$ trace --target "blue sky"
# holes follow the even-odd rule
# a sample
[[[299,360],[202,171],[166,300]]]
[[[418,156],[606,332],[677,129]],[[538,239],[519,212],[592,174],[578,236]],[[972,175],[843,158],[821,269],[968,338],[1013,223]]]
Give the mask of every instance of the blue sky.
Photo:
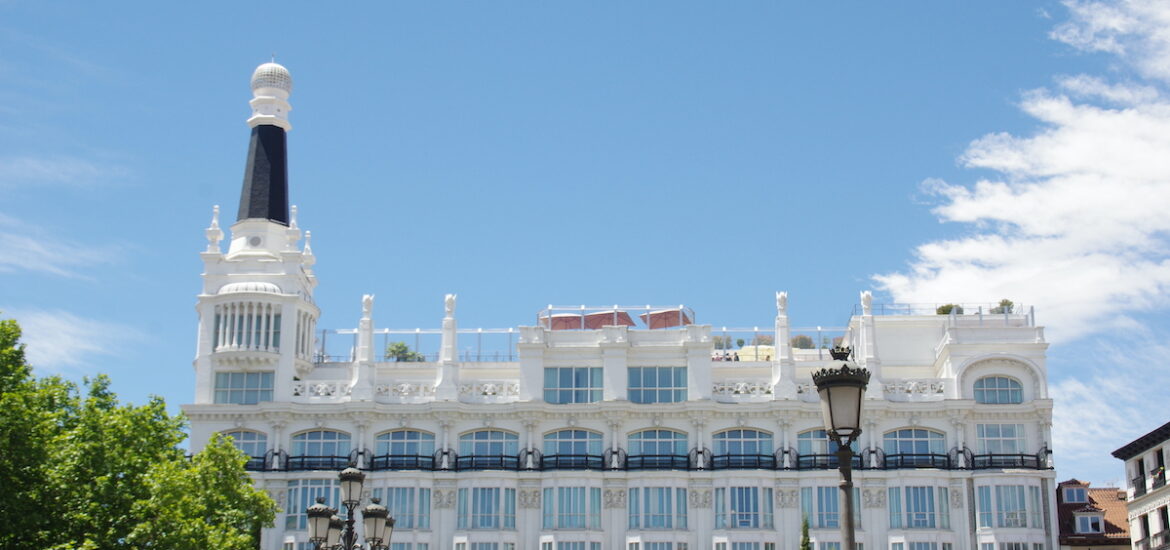
[[[843,326],[861,290],[874,289],[878,302],[993,302],[1005,297],[1035,307],[1050,339],[1049,383],[1056,402],[1055,445],[1060,475],[1103,482],[1122,480],[1121,464],[1107,453],[1168,419],[1145,408],[1167,388],[1167,312],[1170,146],[1170,12],[1152,2],[814,3],[381,3],[323,10],[315,3],[174,5],[0,1],[0,310],[22,322],[37,371],[76,377],[106,371],[122,397],[139,403],[156,393],[175,406],[190,400],[201,252],[212,205],[222,205],[229,223],[237,204],[248,135],[248,76],[272,54],[293,73],[290,184],[301,227],[313,231],[323,328],[355,327],[362,293],[376,294],[379,327],[436,327],[445,293],[458,293],[461,327],[504,327],[530,323],[544,304],[687,304],[702,323],[736,326],[770,325],[774,290],[787,290],[796,326]]]

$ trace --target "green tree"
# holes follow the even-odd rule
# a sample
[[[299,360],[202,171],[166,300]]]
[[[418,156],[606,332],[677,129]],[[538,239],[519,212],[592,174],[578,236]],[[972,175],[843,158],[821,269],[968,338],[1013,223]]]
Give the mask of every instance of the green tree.
[[[1000,301],[997,307],[991,308],[990,313],[993,314],[1009,314],[1013,312],[1014,306],[1014,302],[1010,300],[1005,298]]]
[[[714,346],[714,349],[720,350],[731,349],[731,338],[717,335],[712,338]]]
[[[814,349],[815,345],[814,341],[809,335],[796,335],[790,339],[790,344],[792,348],[799,349]]]
[[[179,480],[192,474],[195,463],[189,465],[179,444],[184,440],[185,418],[168,414],[163,400],[154,397],[146,406],[120,405],[107,377],[100,375],[85,382],[84,395],[76,385],[55,377],[35,378],[25,359],[18,325],[12,320],[0,320],[0,485],[6,490],[0,506],[0,549],[116,549],[152,547],[131,541],[131,535],[157,522],[157,530],[167,530],[175,518],[143,506],[164,496],[166,484],[176,482],[169,472],[180,471]],[[214,502],[222,514],[246,514],[270,525],[273,515],[265,515],[254,499],[234,499],[233,495],[253,488],[241,464],[219,461],[209,461],[197,483],[204,491],[188,492],[186,498]],[[205,540],[218,540],[217,547],[244,548],[222,533],[241,533],[240,524],[209,521],[199,517]],[[237,493],[226,492],[227,498],[216,497],[206,491],[222,491],[233,482],[241,483]],[[158,548],[196,548],[167,541]],[[242,532],[250,537],[255,528],[250,522]],[[193,510],[190,504],[174,513],[184,514]],[[208,481],[217,475],[224,482],[217,485]]]
[[[744,346],[745,340],[741,338],[740,338],[736,340],[736,345],[738,348],[742,348]]]
[[[812,550],[812,546],[809,534],[809,525],[808,516],[802,517],[801,530],[801,536],[799,546],[799,550]]]
[[[388,359],[393,359],[398,362],[417,362],[425,360],[423,355],[410,349],[406,343],[400,341],[391,343],[385,349],[385,357]]]
[[[949,315],[953,310],[955,314],[959,315],[963,314],[963,308],[957,304],[950,303],[939,306],[936,310],[936,314],[941,315]]]
[[[751,341],[752,345],[774,345],[774,336],[765,334],[757,334]]]

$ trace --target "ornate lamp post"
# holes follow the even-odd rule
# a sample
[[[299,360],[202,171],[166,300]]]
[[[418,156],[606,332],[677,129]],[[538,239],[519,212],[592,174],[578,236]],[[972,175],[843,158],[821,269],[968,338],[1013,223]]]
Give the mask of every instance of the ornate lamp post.
[[[346,510],[347,519],[343,520],[336,515],[338,510],[325,505],[325,497],[318,497],[317,502],[306,510],[309,526],[309,538],[317,550],[361,550],[364,546],[358,543],[355,527],[355,511],[360,501],[365,474],[356,468],[350,467],[340,472],[341,500]],[[370,505],[361,510],[365,544],[372,550],[388,550],[395,522],[394,518],[389,517],[389,512],[375,497]]]
[[[847,347],[835,347],[830,352],[834,362],[840,362],[838,368],[828,367],[812,374],[819,395],[826,433],[838,445],[837,457],[841,478],[841,520],[842,550],[856,550],[853,513],[852,451],[851,445],[861,433],[860,419],[863,397],[871,374],[866,369],[858,367],[848,359],[853,351]]]

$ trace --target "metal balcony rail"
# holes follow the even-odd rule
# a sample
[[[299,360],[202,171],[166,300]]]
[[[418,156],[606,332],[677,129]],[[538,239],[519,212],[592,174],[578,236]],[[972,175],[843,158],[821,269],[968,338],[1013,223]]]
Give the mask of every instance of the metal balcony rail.
[[[951,458],[945,454],[888,454],[884,457],[883,466],[886,469],[928,468],[951,469]]]
[[[515,471],[520,469],[520,461],[518,456],[500,455],[471,455],[456,457],[455,466],[455,471],[484,470],[508,470]]]
[[[689,469],[690,463],[688,455],[629,455],[626,461],[626,470],[685,470]]]
[[[425,455],[379,455],[371,457],[368,467],[371,470],[435,470],[435,460],[433,456]]]
[[[775,456],[771,455],[746,455],[725,454],[712,456],[712,469],[718,470],[737,469],[776,469],[777,464]]]
[[[796,469],[801,470],[828,469],[837,469],[839,466],[839,460],[835,454],[808,454],[804,455],[798,455],[796,461]],[[852,460],[854,469],[864,469],[863,459],[860,455],[855,455]]]
[[[590,455],[554,454],[540,457],[539,468],[542,470],[554,470],[558,469],[573,470],[600,470],[605,468],[604,457],[601,455]]]
[[[971,469],[1020,468],[1041,469],[1042,462],[1040,455],[1016,454],[1002,454],[995,453],[991,454],[981,454],[973,455]]]
[[[1146,478],[1143,476],[1139,476],[1132,479],[1131,483],[1134,489],[1134,496],[1136,497],[1145,495],[1147,493]]]
[[[872,313],[876,316],[911,316],[944,315],[961,318],[964,325],[969,321],[979,325],[994,326],[1035,326],[1035,316],[1034,307],[1021,304],[1014,304],[1005,308],[999,304],[977,303],[942,304],[895,304],[873,304]],[[860,304],[854,304],[851,315],[859,315],[863,312]],[[953,306],[948,313],[939,313],[942,306]]]
[[[1150,476],[1152,480],[1152,488],[1156,489],[1165,486],[1166,482],[1166,473],[1164,468],[1158,468],[1151,472]]]
[[[286,458],[285,470],[292,471],[317,470],[338,470],[343,469],[352,464],[350,456],[290,456]]]

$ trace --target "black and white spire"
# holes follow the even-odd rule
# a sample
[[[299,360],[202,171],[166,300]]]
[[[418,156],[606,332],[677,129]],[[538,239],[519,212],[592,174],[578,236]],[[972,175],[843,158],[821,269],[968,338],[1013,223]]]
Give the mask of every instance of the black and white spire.
[[[237,220],[263,219],[284,225],[289,225],[289,212],[286,132],[292,129],[287,117],[291,107],[287,100],[292,90],[292,79],[286,68],[272,61],[261,65],[254,71],[251,81],[251,86],[254,96],[250,103],[253,113],[247,122],[252,129]]]

